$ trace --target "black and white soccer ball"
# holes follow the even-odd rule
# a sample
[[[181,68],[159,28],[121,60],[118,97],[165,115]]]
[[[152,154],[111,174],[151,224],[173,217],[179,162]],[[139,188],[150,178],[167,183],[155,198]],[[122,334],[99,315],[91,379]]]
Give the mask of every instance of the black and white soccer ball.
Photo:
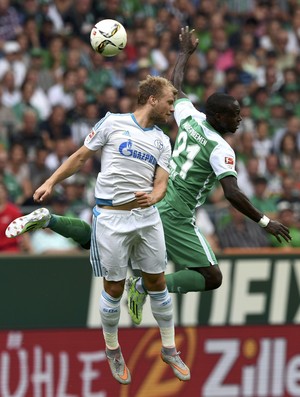
[[[106,19],[98,22],[92,29],[90,35],[90,41],[91,45],[94,50],[102,55],[107,57],[111,57],[116,55],[122,51],[125,47],[127,42],[127,33],[123,25],[119,22],[115,20],[110,19]]]

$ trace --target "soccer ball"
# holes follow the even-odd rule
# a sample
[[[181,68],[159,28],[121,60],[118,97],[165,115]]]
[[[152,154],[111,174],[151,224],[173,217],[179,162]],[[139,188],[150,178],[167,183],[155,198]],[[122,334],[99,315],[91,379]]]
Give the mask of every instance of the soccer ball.
[[[90,36],[90,42],[93,49],[97,52],[104,56],[109,57],[114,56],[121,52],[125,48],[127,41],[127,34],[125,29],[121,23],[115,20],[110,19],[106,19],[99,22],[95,25],[91,31]]]

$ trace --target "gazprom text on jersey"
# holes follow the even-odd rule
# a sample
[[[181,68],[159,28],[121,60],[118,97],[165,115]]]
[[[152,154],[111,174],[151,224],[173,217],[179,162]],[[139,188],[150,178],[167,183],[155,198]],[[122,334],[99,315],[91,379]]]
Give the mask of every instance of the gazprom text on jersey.
[[[185,122],[182,126],[188,133],[200,143],[204,146],[207,144],[207,140],[200,135],[199,134],[188,122]]]
[[[156,158],[152,155],[151,154],[135,150],[136,149],[131,149],[131,147],[132,146],[128,145],[128,142],[124,142],[126,143],[122,143],[119,147],[119,150],[120,154],[126,157],[132,157],[149,163],[154,165],[154,167],[157,163],[157,162]]]

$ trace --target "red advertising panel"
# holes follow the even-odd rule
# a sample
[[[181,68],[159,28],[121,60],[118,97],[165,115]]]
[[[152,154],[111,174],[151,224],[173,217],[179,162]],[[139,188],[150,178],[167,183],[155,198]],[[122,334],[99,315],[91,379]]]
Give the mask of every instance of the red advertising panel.
[[[177,345],[183,359],[191,369],[192,379],[187,382],[181,382],[175,378],[171,369],[160,358],[160,337],[157,328],[141,328],[121,329],[119,335],[122,351],[132,375],[132,383],[126,386],[118,384],[112,377],[105,356],[103,338],[100,330],[78,329],[11,331],[0,331],[0,397],[169,397],[296,397],[300,397],[300,357],[299,326],[242,326],[240,327],[212,327],[176,328]]]

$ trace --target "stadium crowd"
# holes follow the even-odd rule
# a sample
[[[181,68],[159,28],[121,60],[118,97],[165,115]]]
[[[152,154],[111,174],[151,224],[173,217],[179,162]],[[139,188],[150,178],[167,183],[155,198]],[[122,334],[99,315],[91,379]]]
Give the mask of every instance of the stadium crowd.
[[[290,228],[293,239],[289,246],[300,247],[300,8],[298,0],[83,0],[0,0],[0,180],[3,191],[0,195],[0,252],[36,252],[43,245],[37,236],[31,241],[19,239],[7,239],[4,235],[5,228],[18,213],[28,213],[37,206],[32,199],[33,192],[64,160],[80,146],[93,125],[108,112],[131,112],[135,105],[138,82],[149,74],[169,77],[178,51],[178,35],[181,27],[187,25],[194,29],[199,41],[198,49],[189,60],[185,75],[184,90],[199,110],[203,108],[206,99],[215,91],[224,92],[234,96],[240,103],[243,120],[237,133],[227,138],[236,152],[239,186],[262,212],[278,219]],[[260,227],[252,223],[229,207],[218,186],[211,194],[209,204],[199,211],[196,222],[215,248],[220,250],[230,247],[277,247],[277,241],[268,239]],[[95,158],[87,163],[80,173],[59,186],[56,197],[46,205],[55,208],[56,213],[77,216],[89,222],[93,197],[94,180],[100,167],[99,159]],[[128,36],[127,46],[119,55],[107,59],[93,51],[89,42],[89,33],[95,23],[105,18],[117,19],[125,26]],[[173,120],[164,129],[173,144],[176,137],[177,127]],[[62,249],[74,251],[74,245],[67,247],[62,243]],[[49,232],[40,239],[49,239]],[[52,245],[59,249],[59,240]]]

